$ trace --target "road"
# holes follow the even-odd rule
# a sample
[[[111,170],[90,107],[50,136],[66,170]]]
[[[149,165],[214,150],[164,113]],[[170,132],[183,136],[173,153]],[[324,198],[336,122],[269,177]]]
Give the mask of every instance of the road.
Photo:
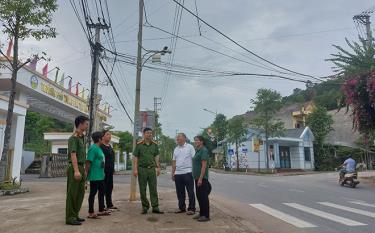
[[[212,197],[216,202],[222,197],[231,202],[226,201],[222,204],[235,211],[238,216],[253,223],[265,232],[270,233],[291,233],[296,232],[319,233],[375,233],[375,185],[371,183],[362,183],[355,189],[338,186],[337,173],[325,173],[295,176],[255,176],[245,175],[225,174],[210,172],[210,180],[213,186]],[[158,185],[163,187],[174,188],[174,184],[170,178],[170,172],[166,172],[158,178]],[[115,184],[130,183],[130,176],[115,176]]]
[[[223,196],[237,202],[237,209],[242,211],[242,217],[256,222],[254,223],[266,232],[273,233],[307,232],[318,233],[375,233],[375,185],[368,183],[362,183],[355,189],[338,186],[337,173],[325,173],[308,175],[292,176],[256,176],[224,174],[211,172],[210,179],[213,186],[213,196],[218,195]],[[167,187],[173,187],[173,183],[170,180],[170,175],[165,174],[159,178],[159,185]]]

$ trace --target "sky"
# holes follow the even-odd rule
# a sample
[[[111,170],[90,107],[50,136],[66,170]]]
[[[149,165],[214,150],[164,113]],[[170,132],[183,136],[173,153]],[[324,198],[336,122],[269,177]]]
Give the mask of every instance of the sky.
[[[332,74],[332,63],[325,61],[335,50],[333,44],[346,47],[345,39],[358,40],[358,30],[351,17],[375,6],[373,0],[350,1],[340,0],[323,1],[279,0],[202,0],[197,2],[198,13],[201,18],[248,49],[274,63],[298,72],[319,77]],[[190,137],[199,133],[203,127],[207,127],[214,119],[215,115],[202,110],[206,109],[226,115],[229,118],[235,115],[242,114],[251,109],[250,100],[255,97],[258,88],[267,88],[276,90],[284,96],[292,94],[294,88],[306,88],[304,83],[271,78],[248,76],[222,77],[196,77],[176,76],[144,69],[142,73],[141,90],[141,110],[153,109],[154,97],[162,97],[162,108],[160,114],[160,119],[164,133],[172,137],[177,132],[184,132]],[[183,10],[179,32],[180,36],[221,53],[219,54],[179,39],[173,51],[174,64],[220,71],[231,71],[251,73],[275,74],[275,72],[263,68],[265,63],[234,44],[201,22],[198,27],[197,19]],[[20,43],[21,57],[28,57],[32,54],[46,52],[51,59],[49,63],[50,70],[56,66],[61,67],[59,71],[71,76],[88,88],[90,84],[91,64],[90,48],[82,28],[68,0],[58,0],[59,7],[54,16],[53,23],[58,33],[57,38],[38,40],[28,39]],[[108,4],[113,34],[117,51],[133,56],[137,55],[138,1],[122,0],[108,0]],[[136,73],[135,66],[117,62],[112,75],[113,79],[122,101],[133,118],[134,112],[135,81]],[[145,6],[148,22],[169,32],[173,32],[176,4],[171,0],[145,0]],[[106,76],[101,71],[99,92],[103,97],[104,101],[115,107],[110,122],[117,130],[132,130],[132,126],[110,87],[105,85]],[[148,50],[159,50],[166,46],[171,47],[170,35],[150,27],[143,27],[143,47]],[[195,12],[195,0],[185,0],[185,6]],[[106,48],[112,49],[106,35],[101,34],[102,43]],[[172,55],[161,56],[163,62],[170,62]],[[103,57],[103,63],[110,69],[111,61]],[[6,43],[7,35],[0,35],[1,43]],[[38,70],[42,69],[44,63],[39,63]],[[88,1],[94,10],[94,1]]]

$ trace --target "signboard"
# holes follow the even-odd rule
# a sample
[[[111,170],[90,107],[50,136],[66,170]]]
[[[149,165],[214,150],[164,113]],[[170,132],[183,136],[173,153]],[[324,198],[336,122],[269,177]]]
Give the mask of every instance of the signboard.
[[[154,111],[140,111],[139,117],[135,123],[136,131],[138,132],[142,132],[144,128],[149,128],[154,129],[155,125],[155,115]]]
[[[258,139],[253,138],[255,139],[252,140],[253,144],[252,149],[253,147],[253,152],[259,152],[260,150],[260,140]]]
[[[233,156],[234,154],[234,150],[232,149],[228,149],[228,155]]]
[[[242,148],[242,152],[245,153],[249,152],[248,151],[248,149],[246,148]]]

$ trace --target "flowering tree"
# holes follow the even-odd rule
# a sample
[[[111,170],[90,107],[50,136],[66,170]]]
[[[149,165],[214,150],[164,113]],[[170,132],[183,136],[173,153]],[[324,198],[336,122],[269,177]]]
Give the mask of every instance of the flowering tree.
[[[339,46],[333,46],[338,50],[338,54],[331,54],[333,58],[327,59],[335,64],[334,70],[339,76],[345,80],[344,84],[342,86],[343,99],[344,103],[343,104],[347,106],[347,111],[351,112],[353,119],[353,128],[366,137],[372,134],[375,130],[375,45],[362,38],[359,38],[359,42],[351,42],[347,39],[345,40],[352,51],[348,51]]]
[[[348,108],[350,107],[351,112],[353,119],[353,128],[358,131],[362,134],[367,135],[371,134],[375,128],[375,71],[371,72],[352,76],[346,81],[342,87],[342,90],[345,96],[345,103]]]

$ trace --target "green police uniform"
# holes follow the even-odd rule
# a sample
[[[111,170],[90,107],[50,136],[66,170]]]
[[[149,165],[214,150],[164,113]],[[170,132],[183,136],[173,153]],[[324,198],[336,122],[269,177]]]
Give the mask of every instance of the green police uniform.
[[[138,159],[138,178],[141,200],[143,210],[147,210],[150,208],[150,204],[146,196],[147,183],[149,187],[150,197],[151,203],[153,210],[159,210],[158,207],[157,181],[156,170],[155,171],[156,166],[155,157],[159,155],[159,151],[157,143],[152,141],[150,144],[145,143],[142,139],[142,141],[138,142],[135,149],[134,154]]]
[[[84,197],[85,189],[84,165],[86,158],[86,149],[85,144],[84,135],[80,135],[76,132],[69,138],[68,145],[68,156],[69,164],[67,170],[67,185],[66,208],[66,223],[68,224],[75,220],[79,217],[79,213],[81,208]],[[73,166],[71,162],[71,153],[75,153],[76,153],[79,172],[81,173],[81,180],[77,181],[74,177],[74,170]]]

